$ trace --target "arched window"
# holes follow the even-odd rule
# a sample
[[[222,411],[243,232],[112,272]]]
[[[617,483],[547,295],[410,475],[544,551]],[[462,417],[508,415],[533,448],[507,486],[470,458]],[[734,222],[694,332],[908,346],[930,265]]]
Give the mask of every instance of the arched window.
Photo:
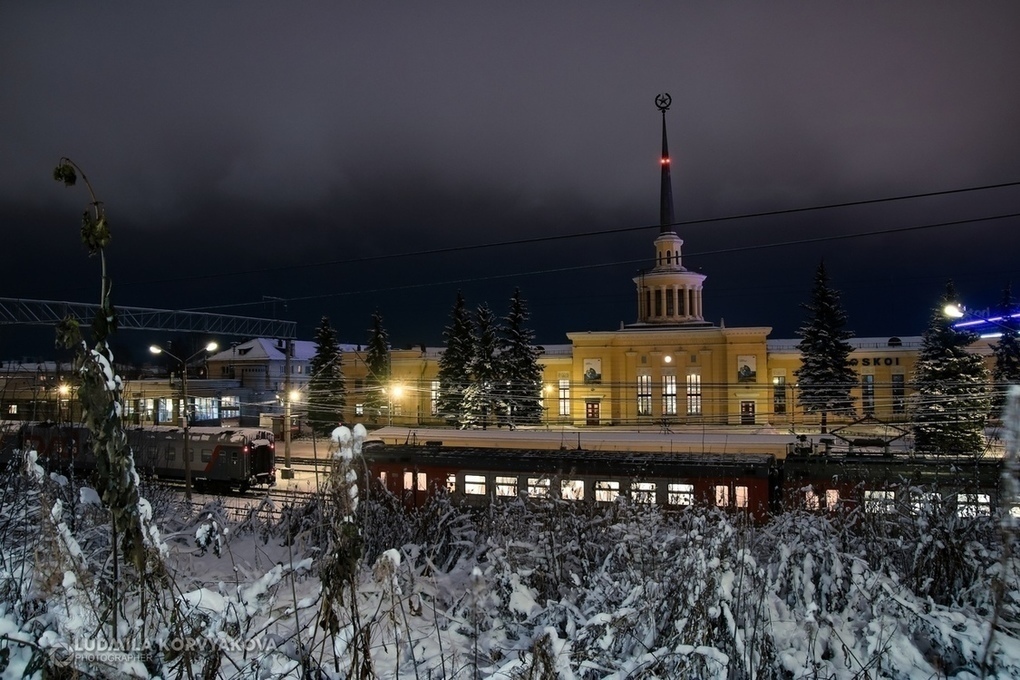
[[[888,339],[888,347],[898,347],[902,346],[902,340],[898,337],[895,336]]]
[[[666,259],[667,264],[670,264],[672,260],[671,259],[672,253],[668,251],[667,250]]]

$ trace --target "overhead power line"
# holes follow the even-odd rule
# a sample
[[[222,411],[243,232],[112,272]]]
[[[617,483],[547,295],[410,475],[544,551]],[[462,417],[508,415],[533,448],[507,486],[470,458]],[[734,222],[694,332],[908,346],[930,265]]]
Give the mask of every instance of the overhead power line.
[[[260,268],[261,273],[280,272],[297,269],[365,263],[377,261],[436,255],[504,247],[534,244],[627,233],[661,228],[660,223],[644,225],[524,238],[484,243],[470,244],[396,253]],[[670,226],[681,227],[793,214],[935,197],[1019,186],[1020,181],[879,198],[758,212],[674,222]],[[226,270],[188,276],[128,282],[133,285],[170,283],[184,281],[192,281],[248,274],[248,270]]]
[[[424,282],[375,288],[290,297],[286,300],[294,302],[349,296],[446,286],[557,273],[563,273],[646,263],[648,258],[550,268],[521,272],[516,272],[431,282]],[[793,246],[806,244],[862,238],[969,224],[1020,217],[1020,212],[904,227],[897,227],[838,235],[822,236],[771,243],[741,246],[689,254],[685,257],[699,257]],[[192,308],[196,310],[210,310],[252,306],[262,302],[243,302]]]

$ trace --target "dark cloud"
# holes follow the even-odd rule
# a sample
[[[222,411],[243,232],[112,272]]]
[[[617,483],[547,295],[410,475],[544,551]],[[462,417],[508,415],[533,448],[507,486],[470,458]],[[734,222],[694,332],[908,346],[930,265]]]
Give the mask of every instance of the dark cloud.
[[[3,9],[0,54],[5,86],[0,91],[0,216],[8,236],[0,296],[90,300],[97,270],[77,243],[77,215],[86,201],[83,189],[64,190],[48,177],[62,154],[82,164],[108,208],[115,231],[110,256],[120,305],[210,308],[256,316],[284,312],[262,298],[283,297],[306,337],[325,313],[355,342],[378,308],[397,343],[438,342],[456,291],[499,309],[518,284],[530,300],[541,341],[562,342],[566,331],[613,328],[634,316],[631,278],[649,257],[655,229],[513,247],[412,256],[419,251],[646,225],[657,220],[659,118],[651,100],[661,90],[674,95],[668,118],[677,219],[698,219],[1020,180],[1020,41],[1020,7],[1014,2],[934,5],[924,2],[830,4],[741,2],[550,5],[546,3],[231,4],[175,3],[161,7],[109,2],[97,7],[33,2]],[[978,305],[995,303],[1006,280],[1017,281],[1018,219],[812,244],[805,239],[1020,212],[1020,190],[1013,188],[952,197],[684,227],[686,263],[707,273],[706,315],[731,325],[772,325],[783,338],[796,331],[815,265],[824,256],[859,334],[918,334],[947,277]],[[17,334],[4,328],[0,350]]]

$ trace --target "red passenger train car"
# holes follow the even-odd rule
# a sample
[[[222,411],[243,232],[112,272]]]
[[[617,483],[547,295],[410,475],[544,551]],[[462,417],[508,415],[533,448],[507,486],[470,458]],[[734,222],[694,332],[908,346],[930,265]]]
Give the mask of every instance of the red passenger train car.
[[[782,462],[780,490],[784,507],[797,507],[812,510],[831,510],[861,507],[871,513],[919,512],[922,506],[948,506],[961,516],[976,516],[987,515],[1004,502],[1001,492],[1002,459],[990,457],[927,456],[915,455],[798,455],[790,455]]]
[[[948,508],[961,516],[988,516],[1004,502],[1000,492],[1002,459],[978,457],[957,458],[904,455],[793,454],[779,460],[768,454],[633,453],[574,449],[560,451],[375,444],[364,449],[370,491],[385,489],[410,507],[421,506],[436,492],[448,493],[456,500],[473,506],[519,498],[580,500],[610,503],[623,496],[634,502],[676,508],[695,505],[747,512],[757,520],[788,509],[827,511],[861,508],[868,513],[919,512],[923,506]]]
[[[275,440],[272,432],[259,428],[228,427],[189,427],[188,441],[192,478],[196,485],[244,490],[255,486],[276,484]],[[96,467],[90,432],[83,426],[43,422],[22,424],[15,432],[9,432],[3,442],[3,458],[7,461],[19,450],[36,450],[40,464],[50,470],[73,470],[87,475]],[[170,480],[184,480],[184,429],[175,427],[156,426],[125,429],[126,440],[133,453],[136,468],[140,473]]]
[[[386,489],[409,506],[423,505],[431,495],[441,491],[464,503],[479,505],[517,498],[583,500],[595,502],[613,502],[623,495],[635,502],[678,508],[698,504],[745,511],[757,518],[763,518],[770,512],[770,501],[777,478],[776,458],[766,454],[619,453],[582,450],[517,450],[482,448],[457,448],[437,446],[379,445],[365,448],[364,455],[372,487]]]

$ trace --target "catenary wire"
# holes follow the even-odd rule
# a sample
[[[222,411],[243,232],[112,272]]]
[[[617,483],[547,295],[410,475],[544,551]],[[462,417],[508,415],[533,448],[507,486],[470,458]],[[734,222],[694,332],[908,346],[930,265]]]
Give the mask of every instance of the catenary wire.
[[[296,302],[347,296],[445,286],[530,276],[605,268],[646,263],[647,257],[636,260],[629,260],[541,269],[527,272],[515,272],[433,282],[423,282],[352,291],[335,292],[304,296],[286,297],[285,302]],[[700,257],[794,246],[808,244],[863,238],[984,222],[1020,217],[1020,213],[1005,214],[920,225],[914,225],[846,234],[813,237],[779,242],[727,248],[689,254],[685,257]],[[264,304],[261,300],[252,302],[234,303],[189,308],[189,311],[204,311],[242,307]]]
[[[317,267],[364,263],[376,261],[461,252],[492,248],[540,243],[625,233],[661,228],[660,223],[627,227],[534,237],[478,244],[470,244],[399,253],[392,253],[354,258],[260,268],[261,272],[265,273]],[[680,227],[835,209],[943,196],[972,192],[1020,186],[1020,181],[1010,182],[905,195],[775,210],[673,222],[669,226]],[[129,282],[133,285],[170,283],[184,281],[191,281],[230,276],[247,273],[247,271],[222,271],[181,277]]]

